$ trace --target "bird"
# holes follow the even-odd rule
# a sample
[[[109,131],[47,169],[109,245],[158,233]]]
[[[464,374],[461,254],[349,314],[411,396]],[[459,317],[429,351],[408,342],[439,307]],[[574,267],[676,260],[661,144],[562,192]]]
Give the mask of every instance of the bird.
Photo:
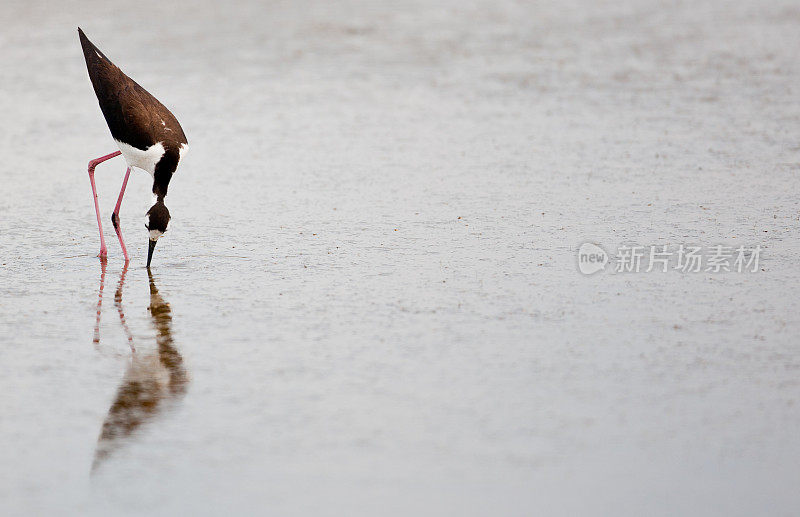
[[[88,170],[94,201],[101,244],[98,256],[104,261],[107,256],[107,248],[104,239],[94,175],[96,166],[112,158],[122,155],[128,166],[111,219],[122,249],[126,265],[129,258],[120,227],[119,212],[132,167],[138,168],[150,174],[153,180],[152,191],[155,197],[155,202],[146,214],[149,245],[146,267],[150,268],[154,249],[159,238],[166,232],[171,216],[164,202],[170,181],[188,147],[188,141],[178,120],[164,105],[128,76],[89,40],[83,31],[78,27],[79,36],[89,76],[99,104],[112,136],[119,150],[89,161]]]

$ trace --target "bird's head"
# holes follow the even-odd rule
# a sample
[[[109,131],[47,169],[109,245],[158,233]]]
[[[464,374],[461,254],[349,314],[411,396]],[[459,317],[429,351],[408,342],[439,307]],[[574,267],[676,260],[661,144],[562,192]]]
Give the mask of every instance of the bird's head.
[[[147,215],[148,220],[145,226],[149,232],[149,246],[147,264],[148,269],[152,259],[153,251],[158,240],[166,231],[170,219],[170,215],[169,211],[163,202],[163,198],[159,198],[153,206],[148,210]]]

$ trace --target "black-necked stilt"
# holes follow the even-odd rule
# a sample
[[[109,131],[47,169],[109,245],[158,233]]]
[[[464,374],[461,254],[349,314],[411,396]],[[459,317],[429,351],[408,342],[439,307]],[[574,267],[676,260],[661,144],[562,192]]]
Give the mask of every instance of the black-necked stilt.
[[[97,165],[121,154],[125,159],[128,166],[115,209],[112,215],[112,222],[121,245],[126,263],[129,259],[120,228],[119,211],[132,166],[143,169],[153,177],[153,193],[156,197],[156,201],[147,213],[148,220],[149,244],[147,267],[150,265],[154,248],[158,240],[165,232],[170,219],[170,214],[164,202],[170,180],[176,170],[188,143],[180,124],[172,113],[154,97],[111,62],[85,35],[79,27],[79,35],[89,75],[102,111],[119,151],[91,160],[88,167],[101,241],[100,258],[106,257],[107,253],[102,227],[94,178],[94,170]]]

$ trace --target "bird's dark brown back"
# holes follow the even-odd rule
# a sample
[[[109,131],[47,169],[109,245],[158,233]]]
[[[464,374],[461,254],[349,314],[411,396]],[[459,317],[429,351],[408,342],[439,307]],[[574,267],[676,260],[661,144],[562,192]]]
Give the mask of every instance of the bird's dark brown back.
[[[179,123],[172,113],[152,95],[125,74],[104,55],[86,36],[79,27],[79,35],[90,79],[92,83],[101,109],[114,139],[143,150],[161,141],[166,149],[177,151],[181,145],[189,143]]]

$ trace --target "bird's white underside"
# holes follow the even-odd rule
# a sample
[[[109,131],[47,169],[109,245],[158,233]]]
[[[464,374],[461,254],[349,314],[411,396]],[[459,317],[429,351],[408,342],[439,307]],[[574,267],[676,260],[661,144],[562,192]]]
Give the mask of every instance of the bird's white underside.
[[[154,176],[155,167],[164,154],[165,148],[161,142],[156,143],[145,150],[138,149],[123,142],[116,140],[114,141],[118,146],[122,155],[130,167],[135,167],[143,170]],[[184,153],[189,147],[185,144],[181,144],[179,152],[179,164]]]

